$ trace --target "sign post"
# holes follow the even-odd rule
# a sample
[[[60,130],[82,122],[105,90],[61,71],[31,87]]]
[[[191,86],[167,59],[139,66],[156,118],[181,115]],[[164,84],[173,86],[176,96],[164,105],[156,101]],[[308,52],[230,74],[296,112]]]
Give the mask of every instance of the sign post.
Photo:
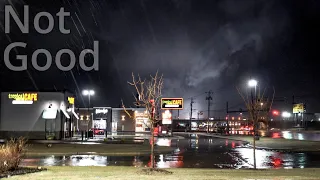
[[[162,123],[163,125],[167,124],[168,125],[172,124],[172,115],[170,111],[168,110],[167,110],[163,113],[162,114]]]
[[[294,116],[298,115],[296,119],[297,119],[297,124],[299,123],[300,126],[299,116],[301,115],[301,120],[303,124],[301,125],[304,126],[304,122],[303,115],[305,111],[305,107],[304,103],[296,103],[298,104],[293,104],[293,112]]]

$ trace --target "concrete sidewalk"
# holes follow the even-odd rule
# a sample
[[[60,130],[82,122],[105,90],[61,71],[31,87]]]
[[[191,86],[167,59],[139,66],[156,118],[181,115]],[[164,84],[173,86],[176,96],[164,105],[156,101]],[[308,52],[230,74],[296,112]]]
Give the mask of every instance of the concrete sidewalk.
[[[314,141],[296,140],[292,140],[280,138],[279,138],[260,137],[260,140],[256,140],[256,148],[259,149],[282,150],[287,151],[304,152],[308,151],[309,152],[320,152],[320,142]],[[231,140],[242,141],[248,143],[248,145],[252,147],[253,143],[253,137],[251,136],[242,136],[232,135],[228,136],[212,134],[202,133],[195,133],[201,136],[207,136],[217,138],[227,139]],[[194,133],[185,133],[188,134],[196,134]]]
[[[150,139],[151,137],[151,135],[145,134],[143,135],[109,135],[108,134],[107,139],[116,139],[135,140],[139,141],[140,140]],[[173,135],[171,136],[155,136],[155,138],[175,139],[184,139],[184,137],[182,136],[177,135]],[[103,141],[105,138],[105,136],[103,135],[97,135],[87,141]],[[72,140],[81,140],[81,136],[77,136],[72,138],[70,139]]]

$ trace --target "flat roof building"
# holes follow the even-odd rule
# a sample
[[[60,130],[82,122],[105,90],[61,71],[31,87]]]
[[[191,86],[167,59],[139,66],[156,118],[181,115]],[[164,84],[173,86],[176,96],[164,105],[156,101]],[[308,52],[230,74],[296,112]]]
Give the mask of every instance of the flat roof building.
[[[38,92],[2,92],[1,95],[0,128],[0,138],[8,139],[9,138],[25,137],[29,139],[62,139],[72,137],[75,119],[79,118],[74,111],[74,105],[75,99],[74,95],[68,92]]]

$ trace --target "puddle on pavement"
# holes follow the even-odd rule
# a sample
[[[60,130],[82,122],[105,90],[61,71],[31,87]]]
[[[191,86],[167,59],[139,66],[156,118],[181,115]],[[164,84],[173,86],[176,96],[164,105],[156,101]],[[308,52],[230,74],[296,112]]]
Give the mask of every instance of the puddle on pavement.
[[[160,146],[167,146],[176,147],[175,151],[169,154],[162,154],[155,157],[156,167],[161,168],[188,168],[192,167],[201,168],[231,168],[235,169],[242,168],[252,168],[253,162],[253,150],[242,146],[242,142],[214,138],[192,137],[189,139],[175,140],[162,138],[157,140],[157,144]],[[110,156],[88,155],[73,155],[71,156],[58,156],[26,157],[20,164],[24,166],[128,166],[143,167],[150,166],[150,156]],[[272,151],[260,150],[256,150],[257,168],[312,168],[320,167],[320,153],[287,153]]]

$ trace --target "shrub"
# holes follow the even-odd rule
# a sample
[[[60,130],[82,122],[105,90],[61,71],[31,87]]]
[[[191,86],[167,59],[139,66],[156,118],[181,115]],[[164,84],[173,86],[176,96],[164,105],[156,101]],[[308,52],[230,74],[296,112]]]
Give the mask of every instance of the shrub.
[[[49,133],[46,135],[46,139],[49,140],[54,140],[55,138],[55,133]]]
[[[24,138],[20,138],[16,139],[12,139],[4,144],[0,146],[0,171],[1,173],[14,170],[17,169],[25,153],[26,147],[26,139]]]

